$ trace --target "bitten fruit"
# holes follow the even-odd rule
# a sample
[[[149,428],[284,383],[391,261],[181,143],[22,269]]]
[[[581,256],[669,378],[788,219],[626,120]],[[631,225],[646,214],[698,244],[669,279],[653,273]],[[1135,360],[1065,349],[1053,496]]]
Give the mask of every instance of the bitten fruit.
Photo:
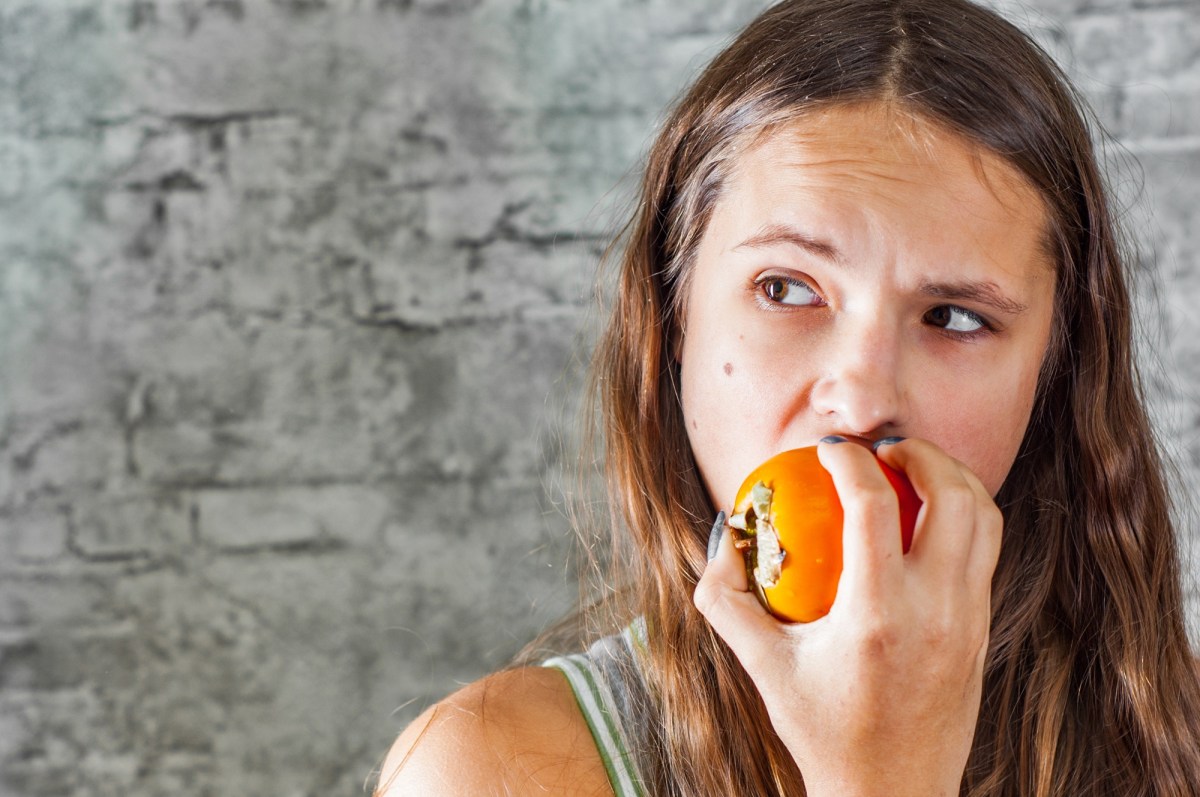
[[[744,554],[750,583],[769,612],[785,622],[809,622],[824,616],[833,605],[842,568],[843,509],[831,476],[819,462],[815,446],[784,451],[768,459],[749,474],[738,491],[729,525],[736,530],[736,545]],[[906,477],[881,461],[876,461],[898,495],[903,552],[908,552],[921,502]]]

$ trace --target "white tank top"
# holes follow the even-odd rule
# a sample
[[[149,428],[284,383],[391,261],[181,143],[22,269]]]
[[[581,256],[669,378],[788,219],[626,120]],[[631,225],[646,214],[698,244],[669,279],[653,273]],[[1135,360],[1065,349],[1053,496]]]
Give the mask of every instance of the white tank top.
[[[592,644],[586,652],[551,658],[542,662],[542,666],[557,668],[565,674],[599,751],[616,797],[645,797],[648,791],[639,773],[637,762],[639,754],[637,735],[629,732],[627,726],[634,724],[640,706],[645,706],[646,690],[636,663],[646,645],[646,627],[643,618],[638,618],[621,633],[604,638]],[[633,684],[627,674],[632,670],[639,672]]]

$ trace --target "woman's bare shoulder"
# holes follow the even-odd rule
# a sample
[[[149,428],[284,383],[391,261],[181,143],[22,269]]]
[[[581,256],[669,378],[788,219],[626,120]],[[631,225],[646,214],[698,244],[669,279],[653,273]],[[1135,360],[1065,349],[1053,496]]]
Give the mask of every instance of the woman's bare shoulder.
[[[496,673],[469,685],[428,709],[402,732],[389,753],[381,771],[376,797],[397,797],[416,794],[433,796],[471,794],[594,796],[612,794],[603,763],[565,677],[560,671],[541,667],[526,667]]]

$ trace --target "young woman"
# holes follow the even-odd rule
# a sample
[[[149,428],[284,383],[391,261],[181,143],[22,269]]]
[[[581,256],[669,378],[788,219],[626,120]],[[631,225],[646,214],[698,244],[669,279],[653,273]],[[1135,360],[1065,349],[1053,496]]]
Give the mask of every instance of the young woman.
[[[786,0],[763,14],[708,68],[671,115],[650,154],[637,213],[628,228],[612,315],[593,360],[613,513],[605,588],[574,622],[600,639],[582,653],[494,674],[433,706],[400,737],[383,769],[380,794],[929,795],[1200,794],[1200,687],[1184,627],[1178,561],[1162,472],[1131,356],[1130,305],[1118,233],[1078,102],[1048,57],[1010,24],[963,0]],[[749,590],[741,557],[715,517],[753,467],[776,452],[815,444],[845,506],[843,574],[830,614],[808,624],[784,624],[765,612]],[[876,465],[876,457],[906,474],[924,503],[910,552],[901,554],[895,495]]]

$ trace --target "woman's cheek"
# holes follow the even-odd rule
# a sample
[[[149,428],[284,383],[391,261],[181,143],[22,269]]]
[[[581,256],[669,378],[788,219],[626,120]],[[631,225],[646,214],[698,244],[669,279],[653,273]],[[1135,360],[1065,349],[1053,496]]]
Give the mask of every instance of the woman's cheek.
[[[925,415],[918,429],[912,430],[914,435],[926,437],[962,463],[978,477],[991,496],[996,495],[1012,467],[1025,432],[1029,412],[1023,400],[1009,392],[1008,401],[1004,400],[1005,393],[988,391],[965,393],[960,389],[932,399],[933,410]]]
[[[742,476],[743,462],[751,462],[751,448],[762,439],[762,432],[756,425],[754,408],[757,404],[748,394],[748,388],[739,372],[739,362],[731,358],[715,361],[713,365],[698,372],[689,373],[685,370],[686,377],[683,394],[684,415],[690,444],[706,488],[715,506],[721,507],[730,500]]]

